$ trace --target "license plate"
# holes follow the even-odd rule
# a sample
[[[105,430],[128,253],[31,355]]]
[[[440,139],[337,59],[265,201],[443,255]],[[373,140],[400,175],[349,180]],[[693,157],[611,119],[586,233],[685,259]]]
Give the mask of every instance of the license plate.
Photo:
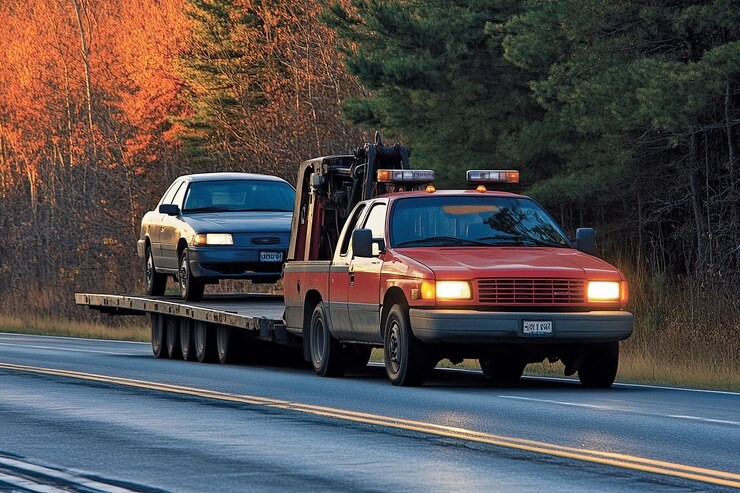
[[[283,262],[283,252],[260,252],[260,262]]]
[[[553,326],[552,321],[528,321],[524,320],[523,323],[523,333],[526,335],[553,335]]]

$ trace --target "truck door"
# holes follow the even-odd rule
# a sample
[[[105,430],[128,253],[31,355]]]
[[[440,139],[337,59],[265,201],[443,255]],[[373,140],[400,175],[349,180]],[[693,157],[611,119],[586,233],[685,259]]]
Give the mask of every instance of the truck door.
[[[348,310],[354,336],[358,341],[380,342],[380,275],[383,261],[377,256],[368,258],[354,257],[349,264]],[[372,206],[362,227],[373,231],[373,238],[385,238],[387,204],[383,202],[376,202]]]
[[[335,254],[330,269],[330,280],[329,307],[334,328],[339,337],[351,339],[353,334],[348,309],[349,267],[352,254],[350,241],[352,231],[357,228],[366,208],[366,204],[359,204],[353,212],[351,218],[347,222],[339,242],[339,249]]]

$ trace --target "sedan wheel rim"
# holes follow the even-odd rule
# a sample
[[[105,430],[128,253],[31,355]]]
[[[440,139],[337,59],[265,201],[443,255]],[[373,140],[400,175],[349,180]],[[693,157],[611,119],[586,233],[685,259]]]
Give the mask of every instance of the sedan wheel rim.
[[[147,258],[146,269],[145,276],[146,274],[146,280],[147,284],[151,284],[152,283],[153,275],[153,261],[152,257],[151,252],[150,252]]]
[[[180,288],[183,293],[187,291],[187,278],[188,274],[187,265],[187,259],[183,257],[183,260],[180,266],[179,277]]]

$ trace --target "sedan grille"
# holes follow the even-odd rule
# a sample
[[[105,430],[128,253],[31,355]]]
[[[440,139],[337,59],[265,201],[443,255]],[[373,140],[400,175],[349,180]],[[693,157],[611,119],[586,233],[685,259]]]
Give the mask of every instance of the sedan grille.
[[[579,304],[585,303],[585,281],[577,279],[516,279],[485,279],[477,281],[478,289],[478,301],[482,304],[513,305],[556,305]]]

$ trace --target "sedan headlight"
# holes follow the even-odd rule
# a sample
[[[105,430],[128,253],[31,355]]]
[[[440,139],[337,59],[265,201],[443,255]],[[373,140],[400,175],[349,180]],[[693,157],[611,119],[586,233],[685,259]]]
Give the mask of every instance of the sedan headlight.
[[[588,282],[588,284],[587,294],[588,293],[588,302],[597,301],[618,301],[620,298],[620,282],[594,281]]]
[[[468,281],[436,281],[436,298],[442,300],[458,300],[471,299],[471,283]]]
[[[193,241],[193,245],[199,246],[204,245],[233,245],[233,239],[231,234],[225,233],[210,233],[206,234],[195,234]]]

